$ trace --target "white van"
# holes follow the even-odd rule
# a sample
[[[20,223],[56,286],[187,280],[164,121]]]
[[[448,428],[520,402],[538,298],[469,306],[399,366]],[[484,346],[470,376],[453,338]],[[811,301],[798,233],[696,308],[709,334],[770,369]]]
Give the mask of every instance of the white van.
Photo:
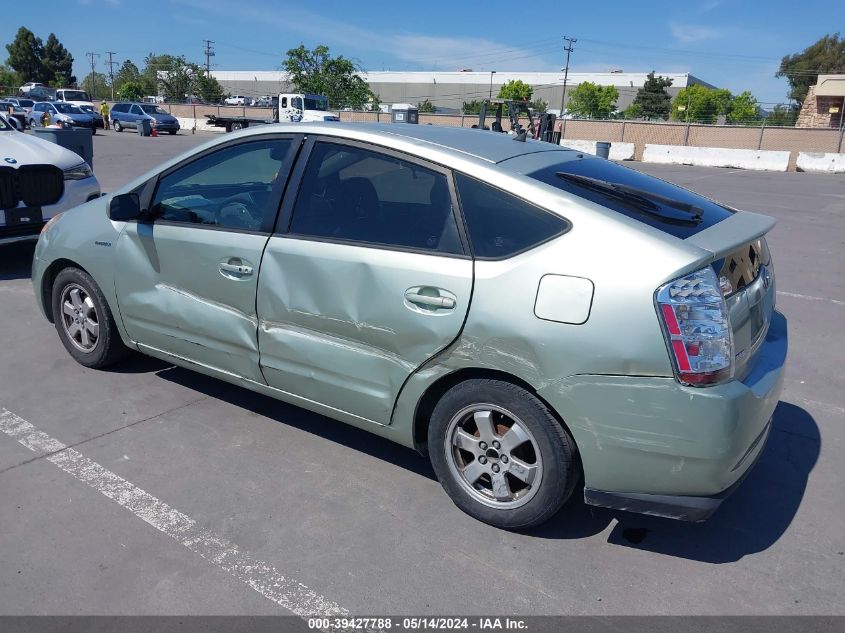
[[[93,107],[92,99],[86,91],[77,89],[62,88],[56,90],[56,101],[63,101],[79,107],[84,106],[89,106]]]

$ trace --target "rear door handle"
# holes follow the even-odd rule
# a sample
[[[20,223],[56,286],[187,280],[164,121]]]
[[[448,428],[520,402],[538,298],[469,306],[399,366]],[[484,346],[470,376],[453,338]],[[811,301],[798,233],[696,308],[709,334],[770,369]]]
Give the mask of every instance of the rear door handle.
[[[437,309],[453,309],[456,304],[455,300],[446,296],[435,296],[425,295],[415,292],[409,291],[404,294],[406,300],[416,305]]]

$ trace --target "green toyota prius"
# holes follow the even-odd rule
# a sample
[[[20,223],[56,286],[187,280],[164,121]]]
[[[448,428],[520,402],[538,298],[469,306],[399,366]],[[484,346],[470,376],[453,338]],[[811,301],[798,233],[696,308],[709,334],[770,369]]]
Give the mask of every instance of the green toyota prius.
[[[306,123],[263,126],[220,137],[159,167],[120,190],[52,218],[39,238],[32,267],[35,296],[69,353],[85,367],[107,367],[133,349],[343,421],[427,454],[445,491],[463,511],[491,525],[520,530],[548,520],[577,489],[588,504],[695,521],[705,520],[741,481],[763,450],[782,388],[787,345],[786,319],[775,310],[775,277],[765,236],[775,223],[769,217],[736,210],[625,167],[560,146],[482,131],[429,126]]]

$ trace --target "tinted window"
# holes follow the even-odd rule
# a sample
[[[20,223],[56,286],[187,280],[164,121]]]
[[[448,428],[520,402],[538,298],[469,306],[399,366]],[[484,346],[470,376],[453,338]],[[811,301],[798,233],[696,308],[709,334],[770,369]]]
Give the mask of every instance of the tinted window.
[[[143,113],[139,106],[135,105],[133,105],[130,110],[130,113],[135,114],[143,114]]]
[[[310,157],[296,201],[290,232],[303,235],[387,245],[458,254],[463,252],[453,211],[447,180],[443,174],[391,156],[354,147],[317,142]]]
[[[528,176],[593,202],[682,239],[689,237],[729,217],[733,211],[697,194],[662,180],[616,164],[612,162],[593,158],[581,158],[555,164],[528,174]],[[615,191],[611,188],[615,184],[621,185],[626,189]],[[562,177],[557,174],[572,174],[575,178]],[[578,177],[587,177],[579,182]]]
[[[456,174],[456,181],[461,205],[475,256],[485,258],[504,258],[538,245],[564,232],[569,226],[567,221],[503,191],[462,174]]]
[[[249,142],[229,147],[203,157],[161,178],[152,205],[153,212],[157,218],[170,221],[256,231],[272,223],[276,210],[276,205],[271,204],[271,189],[288,152],[291,141],[278,139]]]

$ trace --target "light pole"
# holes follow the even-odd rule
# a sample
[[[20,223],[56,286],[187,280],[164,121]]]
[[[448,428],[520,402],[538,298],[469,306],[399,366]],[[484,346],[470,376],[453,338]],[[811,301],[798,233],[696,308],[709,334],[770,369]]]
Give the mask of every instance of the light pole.
[[[492,94],[493,76],[496,72],[497,71],[494,70],[490,71],[490,87],[489,89],[488,100],[492,99]]]
[[[568,46],[564,47],[564,49],[567,53],[566,62],[564,70],[564,78],[561,102],[560,113],[561,118],[564,118],[564,112],[565,100],[567,85],[570,55],[573,50],[573,44],[577,42],[576,38],[564,36],[564,41],[568,42]]]

